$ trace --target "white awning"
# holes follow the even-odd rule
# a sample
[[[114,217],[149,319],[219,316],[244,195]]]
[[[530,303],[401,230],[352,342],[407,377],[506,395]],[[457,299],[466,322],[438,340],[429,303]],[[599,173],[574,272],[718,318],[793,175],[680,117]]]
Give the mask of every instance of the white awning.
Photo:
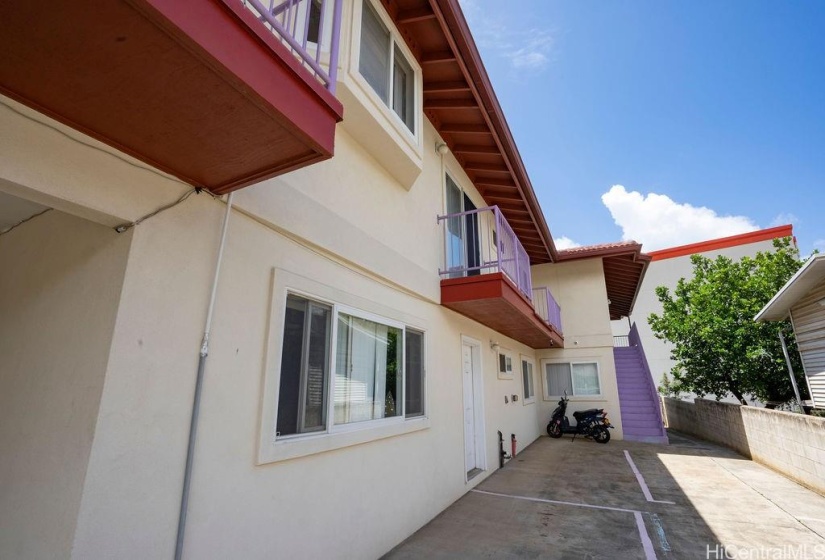
[[[755,321],[780,321],[787,317],[791,308],[815,286],[825,278],[825,254],[819,254],[809,259],[803,266],[777,293],[755,317]]]

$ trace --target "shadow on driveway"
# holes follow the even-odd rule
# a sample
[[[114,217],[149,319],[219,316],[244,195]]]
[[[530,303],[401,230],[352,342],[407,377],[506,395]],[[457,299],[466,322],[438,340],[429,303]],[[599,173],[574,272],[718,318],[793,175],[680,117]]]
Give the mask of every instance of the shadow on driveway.
[[[669,431],[670,446],[618,441],[600,445],[588,440],[542,437],[384,557],[389,559],[426,558],[557,558],[561,559],[704,558],[825,558],[825,498],[727,449]],[[631,460],[642,480],[634,474]]]

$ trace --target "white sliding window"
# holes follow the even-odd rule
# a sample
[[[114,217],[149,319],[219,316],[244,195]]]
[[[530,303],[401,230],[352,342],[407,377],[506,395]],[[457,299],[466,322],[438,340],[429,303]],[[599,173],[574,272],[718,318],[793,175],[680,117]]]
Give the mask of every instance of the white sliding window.
[[[337,426],[370,421],[402,421],[406,418],[423,417],[426,411],[424,332],[368,314],[359,317],[360,312],[332,304],[317,302],[299,295],[288,294],[285,307],[276,426],[276,438],[319,432],[331,432]]]
[[[411,132],[415,135],[415,74],[410,64],[402,53],[392,35],[368,0],[364,0],[362,10],[359,65],[359,71],[385,105],[392,109]]]
[[[342,424],[398,416],[401,411],[401,366],[401,329],[346,314],[339,313],[338,324],[334,408],[334,424]]]

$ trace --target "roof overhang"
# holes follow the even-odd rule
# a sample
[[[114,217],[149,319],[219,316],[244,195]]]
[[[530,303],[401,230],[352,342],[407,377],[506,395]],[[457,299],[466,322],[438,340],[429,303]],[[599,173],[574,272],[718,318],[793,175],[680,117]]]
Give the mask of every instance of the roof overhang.
[[[558,262],[598,258],[602,259],[611,321],[631,315],[638,293],[651,258],[649,255],[642,253],[642,245],[633,241],[580,247],[558,251]]]
[[[797,272],[775,295],[755,317],[754,321],[780,321],[785,319],[789,314],[791,308],[801,299],[806,296],[811,289],[825,279],[825,255],[819,254],[809,259]]]
[[[424,111],[487,203],[498,206],[525,248],[533,265],[555,261],[557,254],[550,232],[521,158],[459,4],[458,0],[381,0],[421,66],[423,75]]]

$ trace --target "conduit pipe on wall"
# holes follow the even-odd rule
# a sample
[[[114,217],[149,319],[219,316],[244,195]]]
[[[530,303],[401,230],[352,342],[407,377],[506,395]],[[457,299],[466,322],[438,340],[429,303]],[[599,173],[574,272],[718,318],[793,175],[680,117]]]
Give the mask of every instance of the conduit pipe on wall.
[[[210,298],[202,341],[200,349],[191,417],[186,461],[180,507],[175,554],[175,560],[181,560],[182,557],[189,496],[199,415],[205,367],[209,351],[209,340],[221,266],[224,251],[232,205],[233,193],[228,196],[222,227],[221,237],[216,261]]]

